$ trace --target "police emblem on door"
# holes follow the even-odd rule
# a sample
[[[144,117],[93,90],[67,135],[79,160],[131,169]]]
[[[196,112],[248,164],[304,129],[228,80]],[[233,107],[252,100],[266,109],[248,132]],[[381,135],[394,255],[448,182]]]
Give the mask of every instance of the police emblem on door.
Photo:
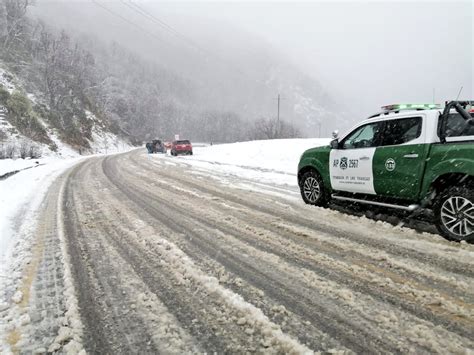
[[[387,171],[394,171],[396,167],[396,163],[395,163],[394,159],[390,158],[386,160],[385,165]]]
[[[341,158],[339,167],[342,169],[347,169],[348,165],[348,158],[346,157],[342,157],[344,158]]]

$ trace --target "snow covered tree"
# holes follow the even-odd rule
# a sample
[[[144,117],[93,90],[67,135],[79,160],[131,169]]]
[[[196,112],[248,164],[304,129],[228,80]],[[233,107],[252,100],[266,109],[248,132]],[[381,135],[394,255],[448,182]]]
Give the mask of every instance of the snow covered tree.
[[[4,8],[0,12],[6,10],[6,32],[1,43],[4,48],[16,47],[22,43],[24,39],[28,34],[27,25],[27,20],[25,16],[28,6],[33,2],[30,0],[1,0],[2,5],[0,8]]]
[[[7,16],[6,1],[4,0],[0,0],[0,42],[3,42],[8,33],[8,25]]]

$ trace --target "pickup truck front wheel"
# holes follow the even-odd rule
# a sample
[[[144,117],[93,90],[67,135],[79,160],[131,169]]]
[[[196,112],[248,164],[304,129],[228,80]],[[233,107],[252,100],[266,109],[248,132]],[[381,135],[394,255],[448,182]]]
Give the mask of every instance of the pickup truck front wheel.
[[[326,194],[321,176],[314,170],[310,170],[303,174],[300,180],[300,189],[302,197],[305,203],[314,205],[319,206],[327,206],[328,202],[327,194]]]
[[[474,189],[469,187],[451,187],[441,192],[434,205],[434,210],[436,221],[436,225],[440,233],[449,240],[474,242]]]

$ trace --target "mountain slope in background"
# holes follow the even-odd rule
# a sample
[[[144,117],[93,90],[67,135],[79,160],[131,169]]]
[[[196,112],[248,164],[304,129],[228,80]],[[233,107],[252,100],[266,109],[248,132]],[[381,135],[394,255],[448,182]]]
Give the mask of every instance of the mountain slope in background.
[[[168,140],[176,134],[198,141],[229,142],[253,139],[286,138],[301,136],[325,136],[332,128],[348,126],[345,118],[322,85],[301,71],[281,54],[260,39],[224,24],[201,20],[180,18],[176,23],[194,36],[184,35],[176,30],[156,31],[157,18],[144,12],[124,11],[119,7],[126,3],[40,2],[33,6],[26,0],[13,1],[0,0],[0,65],[6,78],[15,78],[4,82],[0,104],[6,109],[3,115],[9,125],[2,135],[24,137],[47,146],[53,151],[64,142],[80,153],[94,151],[94,143],[100,132],[118,137],[128,136],[136,143],[158,137]],[[276,125],[277,97],[281,93],[280,126]]]
[[[336,104],[320,82],[303,73],[282,54],[275,50],[263,40],[225,23],[219,23],[208,19],[183,17],[173,13],[167,5],[159,6],[162,10],[158,16],[142,2],[141,11],[130,4],[106,2],[90,3],[43,2],[38,0],[37,6],[31,8],[31,14],[59,27],[63,27],[77,34],[82,33],[91,36],[98,36],[105,41],[115,41],[140,57],[181,78],[193,88],[192,95],[186,103],[192,107],[191,116],[206,110],[231,111],[247,121],[254,121],[262,117],[274,119],[277,115],[277,94],[281,94],[282,98],[280,115],[283,120],[296,125],[308,136],[318,136],[322,125],[325,136],[334,128],[346,128],[350,123],[340,103]]]

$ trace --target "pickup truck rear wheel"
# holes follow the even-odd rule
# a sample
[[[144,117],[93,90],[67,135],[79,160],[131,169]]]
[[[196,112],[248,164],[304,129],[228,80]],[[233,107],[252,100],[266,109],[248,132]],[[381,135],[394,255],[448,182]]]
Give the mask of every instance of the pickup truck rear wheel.
[[[321,176],[314,170],[310,170],[303,174],[300,180],[300,189],[302,197],[305,203],[314,205],[319,206],[327,206],[328,202],[327,194],[326,194]]]
[[[450,187],[440,193],[434,205],[434,209],[436,221],[436,225],[440,233],[449,240],[474,242],[474,189],[471,187]]]

